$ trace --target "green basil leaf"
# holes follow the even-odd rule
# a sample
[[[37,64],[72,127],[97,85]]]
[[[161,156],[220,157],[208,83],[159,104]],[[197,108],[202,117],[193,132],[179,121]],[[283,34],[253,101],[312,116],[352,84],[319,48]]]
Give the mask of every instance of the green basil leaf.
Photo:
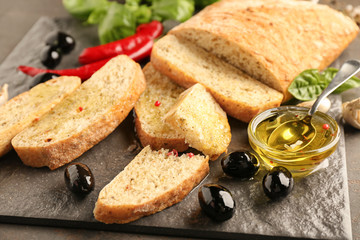
[[[192,16],[195,9],[195,5],[193,0],[153,0],[151,8],[152,8],[152,19],[155,20],[161,21],[168,20],[176,20],[182,22],[186,21],[188,19]]]
[[[337,73],[338,71],[338,69],[334,68],[330,68],[332,67],[325,69],[322,73],[322,74],[324,77],[327,83],[327,85],[330,83]]]
[[[139,7],[139,5],[140,1],[138,0],[126,0],[125,3],[126,6],[128,10],[132,12],[136,11]]]
[[[131,10],[130,12],[126,5],[120,4],[116,2],[111,2],[108,9],[106,14],[99,24],[98,29],[98,33],[101,44],[107,43],[130,36],[135,34],[136,28],[136,21],[135,16]]]
[[[107,4],[97,8],[91,12],[91,13],[85,22],[87,24],[97,24],[101,22],[102,20],[106,15],[109,7],[109,3]]]
[[[338,94],[343,92],[352,88],[360,87],[360,79],[354,76],[348,80],[340,86],[332,93],[337,94]],[[335,76],[338,71],[338,69],[334,68],[329,68],[325,70],[324,70],[323,74],[325,78],[328,83],[329,84]]]
[[[140,0],[126,0],[125,5],[126,9],[134,14],[134,16],[136,20],[136,24],[138,25],[143,23],[147,23],[151,21],[151,17],[152,13],[150,7],[145,4],[139,5],[143,2]]]
[[[296,99],[304,101],[309,101],[314,99],[318,97],[321,93],[329,84],[338,72],[338,69],[334,68],[328,68],[321,73],[316,69],[312,69],[306,70],[299,74],[289,86],[288,90]],[[333,93],[338,94],[349,89],[353,88],[360,87],[360,79],[354,76],[348,80],[336,89]]]
[[[150,7],[149,7],[145,5],[140,5],[139,7],[134,13],[136,19],[136,23],[139,24],[147,23],[151,21],[152,12],[151,11]]]
[[[96,9],[100,8],[105,5],[108,4],[107,0],[62,0],[63,5],[64,7],[71,15],[80,20],[83,21],[87,20],[91,13]]]
[[[296,98],[303,101],[307,101],[315,99],[323,90],[324,89],[326,84],[324,79],[317,69],[309,69],[304,71],[299,75],[298,75],[290,85],[288,89],[289,92]]]
[[[201,9],[207,6],[208,5],[212,4],[220,0],[195,0],[195,5],[197,9]]]
[[[110,42],[127,37],[135,33],[137,25],[155,20],[163,21],[168,20],[173,20],[182,22],[188,19],[193,15],[195,8],[195,4],[194,0],[125,0],[119,1],[97,0],[62,0],[65,8],[70,14],[88,24],[98,24],[98,34],[101,44]],[[202,0],[197,2],[197,6],[204,6],[212,3],[218,0]]]

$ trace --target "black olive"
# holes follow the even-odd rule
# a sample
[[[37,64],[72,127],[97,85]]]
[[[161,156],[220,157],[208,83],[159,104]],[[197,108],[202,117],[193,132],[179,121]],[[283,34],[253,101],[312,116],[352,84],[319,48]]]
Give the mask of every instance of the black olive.
[[[259,168],[259,162],[257,158],[253,153],[246,151],[236,151],[229,154],[222,158],[221,163],[222,168],[225,173],[230,176],[237,177],[243,179],[249,179],[254,176],[257,172]]]
[[[37,85],[37,84],[45,82],[51,79],[53,79],[59,77],[60,75],[52,73],[40,73],[42,74],[38,74],[33,78],[33,82],[30,87],[31,88]]]
[[[94,181],[94,177],[90,169],[85,164],[79,163],[71,163],[66,167],[64,176],[66,185],[72,192],[80,194],[87,194],[91,192],[94,188],[95,183]]]
[[[62,58],[62,54],[57,48],[53,46],[48,45],[42,50],[41,55],[41,60],[42,64],[48,68],[52,69],[56,67],[60,62]]]
[[[265,193],[270,199],[275,200],[280,199],[285,197],[292,191],[294,182],[291,172],[286,169],[285,167],[278,166],[273,168],[264,176],[262,184]]]
[[[46,42],[45,40],[46,45],[52,46],[56,48],[65,54],[70,53],[75,47],[76,43],[74,38],[68,34],[67,34],[63,32],[53,32],[47,37]]]
[[[208,216],[217,221],[224,221],[230,219],[233,215],[235,211],[235,202],[232,197],[232,195],[229,190],[222,186],[217,184],[207,184],[202,186],[199,190],[198,195],[199,202],[202,209]]]

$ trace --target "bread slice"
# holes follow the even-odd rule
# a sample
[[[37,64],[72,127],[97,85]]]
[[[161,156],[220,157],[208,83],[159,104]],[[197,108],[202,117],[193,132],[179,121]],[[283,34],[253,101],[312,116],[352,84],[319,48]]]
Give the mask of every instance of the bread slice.
[[[148,215],[158,212],[183,200],[190,191],[208,174],[209,170],[208,158],[200,155],[189,156],[185,154],[177,156],[166,150],[153,151],[147,146],[108,184],[102,189],[98,197],[94,210],[94,215],[96,220],[106,223],[127,223]]]
[[[135,114],[135,125],[136,131],[142,146],[150,145],[152,149],[157,150],[162,148],[175,149],[178,151],[184,151],[188,148],[183,135],[176,131],[169,125],[164,122],[163,117],[176,101],[178,97],[185,89],[174,83],[166,76],[160,73],[154,69],[151,63],[148,63],[143,70],[146,81],[146,89],[140,97],[134,108]]]
[[[238,69],[223,61],[212,54],[188,41],[178,38],[173,35],[167,35],[156,42],[153,48],[151,56],[151,61],[155,69],[166,75],[183,87],[188,88],[197,83],[201,83],[213,96],[227,114],[245,122],[249,122],[255,115],[262,111],[270,108],[279,106],[282,100],[283,95],[277,91],[254,79],[245,74]]]
[[[34,122],[38,121],[41,116],[50,110],[67,96],[80,86],[81,80],[76,77],[61,77],[39,84],[28,91],[22,93],[8,101],[0,107],[0,157],[12,149],[11,142],[12,138],[17,134],[29,126]],[[7,95],[7,92],[3,94]]]
[[[4,84],[4,85],[0,87],[0,106],[7,102],[8,100],[8,84]]]
[[[146,83],[140,66],[135,62],[125,55],[121,55],[112,59],[108,62],[99,70],[93,74],[91,78],[86,81],[72,94],[64,100],[38,122],[20,133],[11,141],[14,148],[24,164],[34,167],[48,166],[52,170],[57,168],[69,162],[78,157],[107,136],[119,125],[132,109],[142,92],[144,91]]]
[[[180,96],[175,104],[164,117],[165,121],[166,122],[171,125],[185,136],[185,140],[189,143],[190,146],[210,156],[210,160],[216,160],[222,153],[226,152],[231,140],[231,131],[226,114],[211,95],[201,84],[196,84],[184,92]]]
[[[184,23],[173,29],[170,33],[191,41],[241,69],[251,76],[282,92],[285,96],[284,101],[291,97],[287,89],[294,78],[302,71],[310,68],[323,69],[333,62],[357,35],[359,30],[355,22],[343,14],[325,5],[316,4],[309,1],[279,0],[223,0],[209,6]]]

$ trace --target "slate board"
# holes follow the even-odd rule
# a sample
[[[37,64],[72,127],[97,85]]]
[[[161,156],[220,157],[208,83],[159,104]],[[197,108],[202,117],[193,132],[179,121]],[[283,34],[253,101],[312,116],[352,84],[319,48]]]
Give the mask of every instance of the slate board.
[[[202,213],[198,203],[196,187],[182,202],[161,212],[124,225],[113,224],[107,225],[96,221],[92,213],[99,191],[119,173],[140,150],[139,143],[134,132],[133,115],[129,114],[125,121],[107,138],[74,161],[86,163],[93,171],[96,180],[95,191],[83,198],[79,198],[67,190],[63,179],[64,167],[51,171],[46,168],[37,169],[24,166],[13,150],[0,159],[0,222],[7,223],[28,224],[130,232],[205,238],[271,239],[305,238],[328,239],[352,239],[346,167],[344,134],[342,134],[338,148],[333,155],[328,158],[327,167],[303,179],[296,179],[294,190],[290,196],[279,202],[269,202],[261,189],[261,180],[264,174],[263,170],[251,181],[241,181],[225,176],[221,170],[220,161],[210,162],[211,171],[209,175],[202,183],[218,183],[224,185],[232,192],[237,205],[234,217],[228,221],[220,223],[212,221]],[[11,98],[28,89],[33,79],[15,70],[19,64],[42,67],[38,57],[45,38],[50,32],[59,29],[69,33],[77,39],[77,45],[73,53],[64,56],[59,69],[77,66],[77,57],[82,48],[98,44],[94,27],[85,27],[73,19],[53,19],[42,16],[0,66],[0,84],[8,83]],[[249,149],[246,130],[248,124],[229,118],[233,137],[228,151]],[[332,96],[332,109],[330,114],[337,119],[341,110],[341,98]]]

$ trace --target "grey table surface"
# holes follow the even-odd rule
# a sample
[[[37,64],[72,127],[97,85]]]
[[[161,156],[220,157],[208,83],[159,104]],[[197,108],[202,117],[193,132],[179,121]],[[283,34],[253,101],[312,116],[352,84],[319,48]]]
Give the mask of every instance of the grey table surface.
[[[63,7],[61,1],[41,0],[34,0],[28,1],[14,0],[10,1],[0,0],[0,64],[13,49],[26,33],[41,16],[58,17],[70,17]],[[78,229],[60,228],[26,225],[4,224],[0,224],[0,239],[93,239],[184,239],[164,236],[157,236],[101,231],[97,231]],[[350,203],[353,237],[353,239],[360,239],[360,181],[358,151],[358,146],[360,146],[360,130],[357,130],[347,125],[344,125],[346,148],[346,153],[348,177]],[[349,46],[351,57],[360,59],[360,36]],[[360,97],[360,93],[359,89],[352,89],[341,95],[344,102],[355,98]],[[347,4],[359,5],[359,0],[342,0],[335,3],[335,7],[342,9]],[[342,62],[350,57],[343,54],[338,62]]]

